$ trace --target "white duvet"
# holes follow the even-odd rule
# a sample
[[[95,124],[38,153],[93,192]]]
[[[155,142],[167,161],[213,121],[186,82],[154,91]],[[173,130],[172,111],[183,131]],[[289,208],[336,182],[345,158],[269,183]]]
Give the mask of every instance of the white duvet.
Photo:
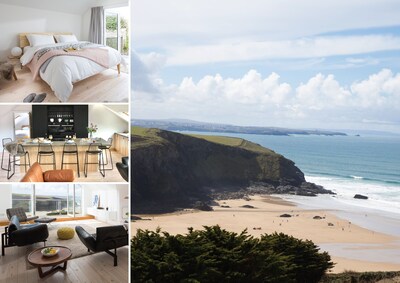
[[[107,69],[93,61],[86,58],[75,56],[54,56],[46,68],[41,67],[40,72],[40,76],[51,88],[55,93],[56,97],[62,102],[68,101],[73,89],[73,84],[77,82],[99,73]],[[20,59],[23,66],[27,65],[32,60],[35,53],[43,48],[62,45],[66,43],[58,43],[56,44],[44,45],[33,47],[24,47],[24,54]],[[110,68],[122,63],[122,55],[116,50],[107,46],[99,47],[108,50],[109,64]]]

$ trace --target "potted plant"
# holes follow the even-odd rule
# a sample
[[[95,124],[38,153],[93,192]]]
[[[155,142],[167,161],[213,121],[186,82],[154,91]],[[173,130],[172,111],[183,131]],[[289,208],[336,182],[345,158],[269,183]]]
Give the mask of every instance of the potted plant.
[[[86,128],[89,134],[90,139],[91,138],[93,137],[93,133],[97,132],[98,128],[98,126],[92,123],[90,123],[90,126]]]

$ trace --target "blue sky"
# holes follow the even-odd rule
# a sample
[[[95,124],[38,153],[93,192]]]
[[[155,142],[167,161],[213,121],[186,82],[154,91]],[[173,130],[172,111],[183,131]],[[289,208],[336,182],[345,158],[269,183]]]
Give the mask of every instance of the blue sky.
[[[161,119],[176,118],[241,125],[276,126],[300,128],[351,129],[383,130],[400,133],[400,16],[400,2],[394,0],[318,1],[306,0],[292,1],[288,0],[272,1],[251,0],[187,1],[137,0],[132,7],[132,78],[132,114],[133,118]]]

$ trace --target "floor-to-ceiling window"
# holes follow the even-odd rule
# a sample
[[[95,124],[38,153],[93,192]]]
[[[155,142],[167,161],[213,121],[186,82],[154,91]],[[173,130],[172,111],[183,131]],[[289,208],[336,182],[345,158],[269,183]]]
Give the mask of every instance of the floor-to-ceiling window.
[[[117,8],[113,8],[105,9],[105,41],[106,45],[115,49],[119,51],[123,55],[129,55],[129,7],[119,7]]]
[[[22,207],[28,216],[29,215],[33,215],[34,213],[34,196],[33,185],[29,184],[24,184],[20,183],[22,184],[13,184],[12,187],[12,207]]]
[[[28,215],[36,215],[40,217],[74,217],[82,214],[82,189],[80,185],[68,184],[12,184],[12,207],[22,207]]]
[[[81,185],[77,184],[73,185],[68,188],[68,215],[72,217],[76,217],[82,215],[82,202],[81,204],[82,196],[82,190]]]
[[[68,184],[53,184],[50,186],[46,184],[34,184],[35,198],[35,204],[36,208],[35,211],[35,215],[42,217],[50,216],[54,216],[59,217],[67,215],[67,204]]]

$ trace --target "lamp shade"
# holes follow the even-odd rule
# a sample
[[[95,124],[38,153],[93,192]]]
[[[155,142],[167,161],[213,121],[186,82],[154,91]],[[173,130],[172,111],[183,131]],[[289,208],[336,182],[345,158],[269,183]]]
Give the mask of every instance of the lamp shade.
[[[18,57],[22,55],[22,49],[19,47],[13,47],[11,50],[11,55],[15,57]]]

